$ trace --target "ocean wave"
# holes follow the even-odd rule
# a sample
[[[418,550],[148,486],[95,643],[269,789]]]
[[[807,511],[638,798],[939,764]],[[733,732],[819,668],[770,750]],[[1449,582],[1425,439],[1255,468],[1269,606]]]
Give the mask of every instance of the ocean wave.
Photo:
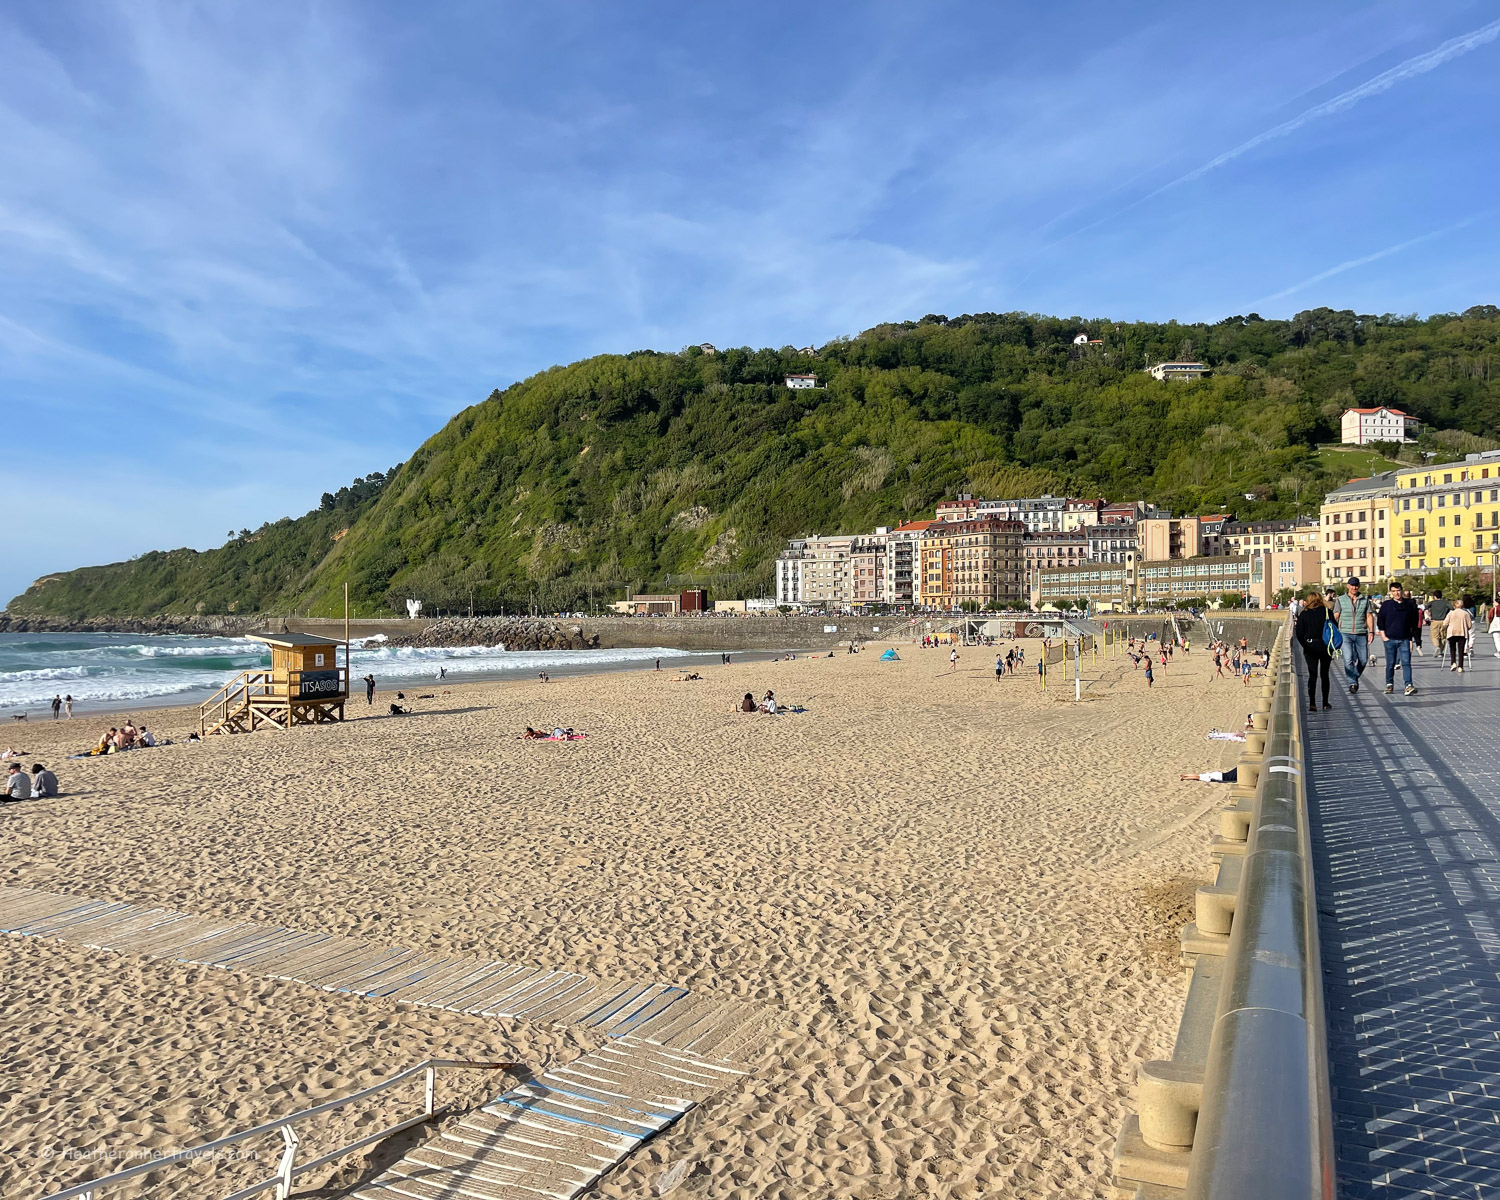
[[[268,649],[261,644],[244,638],[223,642],[202,642],[186,645],[163,645],[141,644],[108,648],[117,651],[149,658],[170,657],[247,657],[261,659],[268,657]]]
[[[486,647],[383,647],[372,650],[355,650],[351,656],[355,675],[367,673],[401,678],[434,675],[443,668],[453,677],[469,674],[487,674],[564,669],[582,666],[619,664],[690,656],[692,652],[678,649],[626,648],[604,650],[508,651],[502,646]]]
[[[50,668],[26,669],[0,672],[0,685],[47,680],[70,680],[87,678],[89,673],[85,667],[57,667]]]
[[[77,703],[93,705],[151,701],[191,693],[200,693],[205,697],[228,680],[220,673],[119,673],[87,676],[60,688],[56,686],[39,687],[40,680],[17,682],[0,681],[0,709],[45,707],[60,690],[68,691]]]

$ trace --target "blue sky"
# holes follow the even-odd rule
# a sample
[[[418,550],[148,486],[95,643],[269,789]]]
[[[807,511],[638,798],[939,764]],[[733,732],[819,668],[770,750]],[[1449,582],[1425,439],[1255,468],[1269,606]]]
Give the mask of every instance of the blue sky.
[[[722,3],[151,3],[145,0],[14,0],[0,8],[0,410],[10,431],[0,600],[45,572],[167,547],[218,545],[228,530],[307,510],[322,492],[401,459],[457,410],[534,371],[596,353],[691,343],[798,345],[929,312],[1025,310],[1127,319],[1283,315],[1322,304],[1371,312],[1432,312],[1497,302],[1500,6],[1467,2],[1194,4]]]

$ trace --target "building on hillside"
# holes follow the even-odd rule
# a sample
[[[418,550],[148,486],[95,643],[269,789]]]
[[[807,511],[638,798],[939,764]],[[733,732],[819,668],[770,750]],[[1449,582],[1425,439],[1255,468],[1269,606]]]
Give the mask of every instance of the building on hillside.
[[[1466,455],[1464,461],[1398,470],[1392,496],[1392,568],[1405,574],[1478,567],[1496,567],[1500,553],[1500,450]]]
[[[1420,430],[1420,422],[1401,410],[1387,407],[1372,408],[1351,408],[1344,411],[1341,420],[1341,443],[1362,445],[1377,442],[1406,443],[1416,441]]]
[[[796,390],[817,388],[817,376],[813,374],[788,374],[784,376],[786,388]]]
[[[1133,565],[1104,563],[1100,562],[1071,567],[1048,569],[1040,572],[1033,594],[1033,603],[1036,608],[1068,608],[1081,599],[1086,600],[1091,611],[1123,611],[1135,606],[1135,573]]]
[[[1023,547],[1026,594],[1034,603],[1037,596],[1037,586],[1041,571],[1078,567],[1088,560],[1088,536],[1083,529],[1068,532],[1063,531],[1030,533],[1025,536]]]
[[[922,536],[934,521],[917,521],[903,524],[890,531],[886,541],[885,602],[892,607],[910,608],[916,604],[916,578],[920,568],[920,547]]]
[[[976,518],[968,521],[934,522],[922,533],[918,558],[916,601],[919,605],[941,609],[961,607],[967,603],[981,609],[1024,600],[1023,524],[991,518]]]
[[[1354,574],[1366,582],[1387,578],[1396,564],[1392,551],[1394,543],[1391,531],[1393,512],[1392,494],[1398,479],[1394,471],[1371,477],[1353,480],[1326,494],[1320,513],[1319,544],[1323,583],[1337,583]],[[1425,525],[1411,545],[1424,545]]]
[[[1210,372],[1210,368],[1202,362],[1187,360],[1176,360],[1158,363],[1145,370],[1156,379],[1163,381],[1194,381],[1203,377]]]
[[[708,355],[712,355],[717,353],[716,347],[713,344],[705,342],[698,345],[698,347],[703,354]]]
[[[1156,606],[1171,601],[1202,598],[1214,604],[1223,593],[1235,593],[1258,599],[1266,573],[1266,560],[1258,557],[1228,556],[1219,555],[1165,560],[1142,561],[1137,569],[1139,603],[1144,606]]]
[[[1139,547],[1138,554],[1141,561],[1150,561],[1196,557],[1201,553],[1199,517],[1174,518],[1169,515],[1158,515],[1140,520],[1137,526]]]
[[[816,357],[818,352],[816,346],[808,346],[797,349],[797,353],[811,357]]]

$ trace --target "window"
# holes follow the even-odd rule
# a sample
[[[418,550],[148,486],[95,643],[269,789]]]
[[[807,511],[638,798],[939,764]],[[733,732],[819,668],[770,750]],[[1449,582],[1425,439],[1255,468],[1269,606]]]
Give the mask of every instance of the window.
[[[1446,548],[1447,541],[1446,538],[1439,538],[1438,544],[1440,549]]]

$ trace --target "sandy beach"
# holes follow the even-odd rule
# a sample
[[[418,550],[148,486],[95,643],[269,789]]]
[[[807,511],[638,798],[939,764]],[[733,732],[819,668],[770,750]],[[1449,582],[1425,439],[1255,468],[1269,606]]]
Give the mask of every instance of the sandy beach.
[[[116,720],[34,721],[1,730],[0,738],[58,771],[65,796],[0,807],[0,882],[500,958],[610,978],[659,980],[768,1010],[767,1035],[742,1050],[752,1070],[604,1177],[599,1196],[656,1196],[665,1170],[688,1163],[670,1197],[1101,1197],[1138,1060],[1167,1053],[1184,993],[1174,942],[1189,889],[1206,874],[1211,817],[1225,788],[1177,781],[1178,773],[1231,765],[1239,747],[1204,739],[1210,727],[1239,729],[1254,692],[1231,680],[1212,682],[1201,651],[1158,669],[1154,690],[1124,657],[1085,666],[1085,703],[1072,704],[1072,685],[1041,690],[1034,669],[997,682],[991,652],[969,649],[950,673],[946,651],[899,647],[903,662],[880,662],[876,645],[859,655],[701,667],[703,682],[677,682],[671,670],[406,689],[418,713],[397,719],[357,701],[346,724],[223,738],[89,760],[65,761]],[[0,990],[0,1194],[38,1196],[121,1165],[58,1157],[67,1147],[118,1153],[203,1140],[354,1090],[432,1054],[524,1060],[533,1069],[579,1056],[602,1039],[584,1031],[445,1013],[202,968],[5,935]],[[331,1121],[321,1139],[412,1114],[410,1095]],[[733,711],[742,694],[767,690],[809,711],[775,718]],[[154,1195],[205,1195],[197,1167],[160,1173]],[[523,743],[520,730],[561,724],[588,731],[582,742]],[[191,712],[132,713],[163,736],[185,737]],[[489,1080],[457,1076],[443,1085],[464,1101],[483,1095]],[[333,1184],[369,1176],[357,1160]]]

